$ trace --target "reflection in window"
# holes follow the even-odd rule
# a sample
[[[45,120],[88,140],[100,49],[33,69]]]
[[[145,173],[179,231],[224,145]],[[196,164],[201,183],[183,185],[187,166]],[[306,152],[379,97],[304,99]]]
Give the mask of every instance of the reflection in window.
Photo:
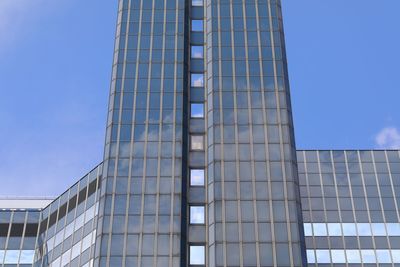
[[[19,263],[22,264],[32,264],[34,261],[34,257],[35,251],[33,250],[22,250],[21,253]]]
[[[190,185],[193,186],[204,186],[205,184],[205,173],[203,169],[191,169],[190,172]]]
[[[391,236],[400,236],[400,223],[388,223],[386,224],[388,235]]]
[[[329,250],[317,250],[316,253],[317,262],[320,263],[330,263],[331,259],[330,261],[330,255]]]
[[[378,236],[384,236],[386,235],[385,224],[383,223],[373,223],[372,225],[371,223],[372,229],[372,231],[373,235]]]
[[[204,118],[204,104],[192,103],[191,106],[191,118]]]
[[[191,135],[191,149],[194,150],[204,150],[204,137],[201,135]]]
[[[314,223],[313,225],[314,235],[317,236],[325,236],[327,235],[326,224],[322,223]]]
[[[203,246],[199,246],[191,245],[190,248],[190,258],[189,263],[192,265],[204,265],[205,263],[205,247]]]
[[[396,263],[400,263],[400,250],[392,250],[392,254],[393,262]]]
[[[307,250],[307,259],[308,263],[316,263],[315,255],[314,250]]]
[[[204,85],[204,75],[202,74],[192,73],[191,76],[191,86],[194,87],[203,87]]]
[[[190,223],[193,224],[204,224],[205,222],[205,210],[204,206],[191,206],[190,209]]]
[[[5,256],[4,263],[7,264],[18,264],[18,262],[20,250],[8,250],[5,252]]]
[[[203,20],[192,20],[192,25],[191,30],[194,31],[203,31]]]
[[[204,57],[204,55],[203,46],[191,46],[191,58],[200,58],[200,59]]]
[[[192,6],[203,6],[203,0],[192,0]]]
[[[304,232],[305,236],[312,236],[312,224],[308,223],[304,223]]]
[[[374,250],[361,250],[361,254],[363,262],[364,263],[376,263],[376,259],[375,255]]]
[[[340,223],[328,223],[328,230],[329,236],[342,236],[341,226]]]
[[[347,260],[348,263],[360,263],[361,261],[360,257],[360,253],[359,250],[346,250]]]
[[[342,224],[343,228],[343,235],[348,236],[355,236],[357,234],[355,224],[353,223],[344,223]]]
[[[388,250],[376,250],[377,259],[378,263],[389,263],[393,262],[391,260],[390,254]]]
[[[331,250],[331,252],[332,260],[336,262],[334,263],[346,263],[345,253],[344,250]]]

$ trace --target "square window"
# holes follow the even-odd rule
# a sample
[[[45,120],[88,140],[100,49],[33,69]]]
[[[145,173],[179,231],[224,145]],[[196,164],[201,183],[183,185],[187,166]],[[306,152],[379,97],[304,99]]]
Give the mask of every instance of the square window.
[[[341,226],[340,223],[328,223],[328,230],[329,236],[342,236]]]
[[[205,248],[204,246],[192,245],[190,247],[190,259],[189,261],[190,265],[204,265],[205,263]]]
[[[358,235],[361,236],[370,236],[372,235],[371,230],[370,224],[368,223],[358,223],[357,225],[358,231]]]
[[[361,250],[361,252],[363,263],[376,263],[377,261],[376,262],[376,257],[374,251],[375,250]]]
[[[376,250],[376,252],[378,263],[391,263],[391,258],[389,250]]]
[[[359,250],[346,250],[347,260],[348,263],[361,263],[360,252]]]
[[[201,135],[192,135],[191,138],[191,149],[194,150],[204,150],[204,137]]]
[[[374,236],[386,236],[386,232],[385,225],[384,223],[373,223],[371,224],[372,228],[372,232]]]
[[[203,169],[191,169],[190,172],[190,185],[193,186],[204,186],[205,184],[205,173]]]
[[[203,20],[192,20],[191,30],[194,31],[200,32],[203,31]]]
[[[203,0],[192,0],[192,6],[203,6]]]
[[[345,253],[344,250],[331,250],[332,262],[335,263],[346,263]]]
[[[205,222],[205,210],[204,206],[190,206],[190,223],[193,224],[204,224]]]
[[[204,53],[203,46],[191,46],[191,58],[195,58],[200,59],[204,57]]]
[[[388,223],[386,224],[388,235],[391,236],[400,236],[400,223]]]
[[[327,234],[326,224],[324,223],[315,223],[313,224],[314,236],[326,236]]]
[[[192,73],[191,76],[191,86],[194,87],[203,87],[204,85],[204,76],[205,75],[201,74]]]
[[[329,250],[317,250],[316,253],[317,263],[330,263],[331,261]]]
[[[355,236],[357,235],[356,228],[354,223],[344,223],[342,224],[343,228],[343,235],[346,236]]]
[[[192,103],[191,106],[191,118],[204,118],[204,104],[194,103]]]

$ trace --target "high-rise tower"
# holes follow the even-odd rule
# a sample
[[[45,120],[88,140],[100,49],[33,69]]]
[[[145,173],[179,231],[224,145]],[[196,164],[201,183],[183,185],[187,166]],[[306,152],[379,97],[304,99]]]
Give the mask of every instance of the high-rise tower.
[[[119,0],[118,20],[106,140],[95,263],[107,266],[304,266],[301,215],[295,152],[280,3],[276,0]]]

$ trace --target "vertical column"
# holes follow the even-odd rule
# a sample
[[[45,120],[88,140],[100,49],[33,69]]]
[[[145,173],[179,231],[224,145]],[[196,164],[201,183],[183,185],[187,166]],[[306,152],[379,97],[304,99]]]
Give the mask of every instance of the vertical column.
[[[296,162],[295,146],[283,38],[283,32],[280,2],[275,0],[243,1],[208,1],[206,7],[207,112],[208,122],[208,179],[209,241],[208,246],[210,267],[217,266],[305,266],[305,253]]]
[[[96,244],[95,266],[179,266],[180,257],[182,182],[182,146],[184,67],[184,56],[185,0],[119,0],[118,21],[106,138],[103,181],[101,189],[99,223]]]
[[[206,195],[205,191],[206,179],[205,175],[206,171],[205,164],[207,145],[205,123],[205,89],[204,56],[204,4],[203,0],[188,0],[190,7],[188,12],[190,25],[189,52],[189,75],[190,79],[188,103],[189,108],[188,129],[189,142],[188,165],[187,202],[188,220],[184,223],[188,224],[188,228],[187,244],[184,245],[188,251],[188,261],[181,266],[206,266]]]

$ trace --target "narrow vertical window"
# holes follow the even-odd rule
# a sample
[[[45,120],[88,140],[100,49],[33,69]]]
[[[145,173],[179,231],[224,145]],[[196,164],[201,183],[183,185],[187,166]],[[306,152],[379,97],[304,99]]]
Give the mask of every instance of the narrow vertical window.
[[[191,118],[204,118],[204,104],[196,103],[192,103],[191,106]]]
[[[193,58],[200,59],[204,57],[204,53],[203,46],[191,46],[191,58]]]
[[[204,137],[201,135],[191,135],[191,149],[194,150],[204,150]]]
[[[191,30],[196,32],[200,32],[203,31],[203,20],[192,20],[191,22],[192,26],[191,24]]]
[[[190,185],[193,186],[204,186],[205,184],[205,173],[203,169],[191,169],[190,172]]]
[[[191,245],[190,248],[190,256],[189,254],[190,259],[189,261],[190,265],[204,265],[205,263],[205,248],[204,246],[196,245]]]
[[[191,87],[203,87],[204,85],[204,74],[196,73],[192,73],[191,76]]]
[[[205,210],[204,206],[190,206],[190,223],[193,224],[204,224],[205,222]]]

